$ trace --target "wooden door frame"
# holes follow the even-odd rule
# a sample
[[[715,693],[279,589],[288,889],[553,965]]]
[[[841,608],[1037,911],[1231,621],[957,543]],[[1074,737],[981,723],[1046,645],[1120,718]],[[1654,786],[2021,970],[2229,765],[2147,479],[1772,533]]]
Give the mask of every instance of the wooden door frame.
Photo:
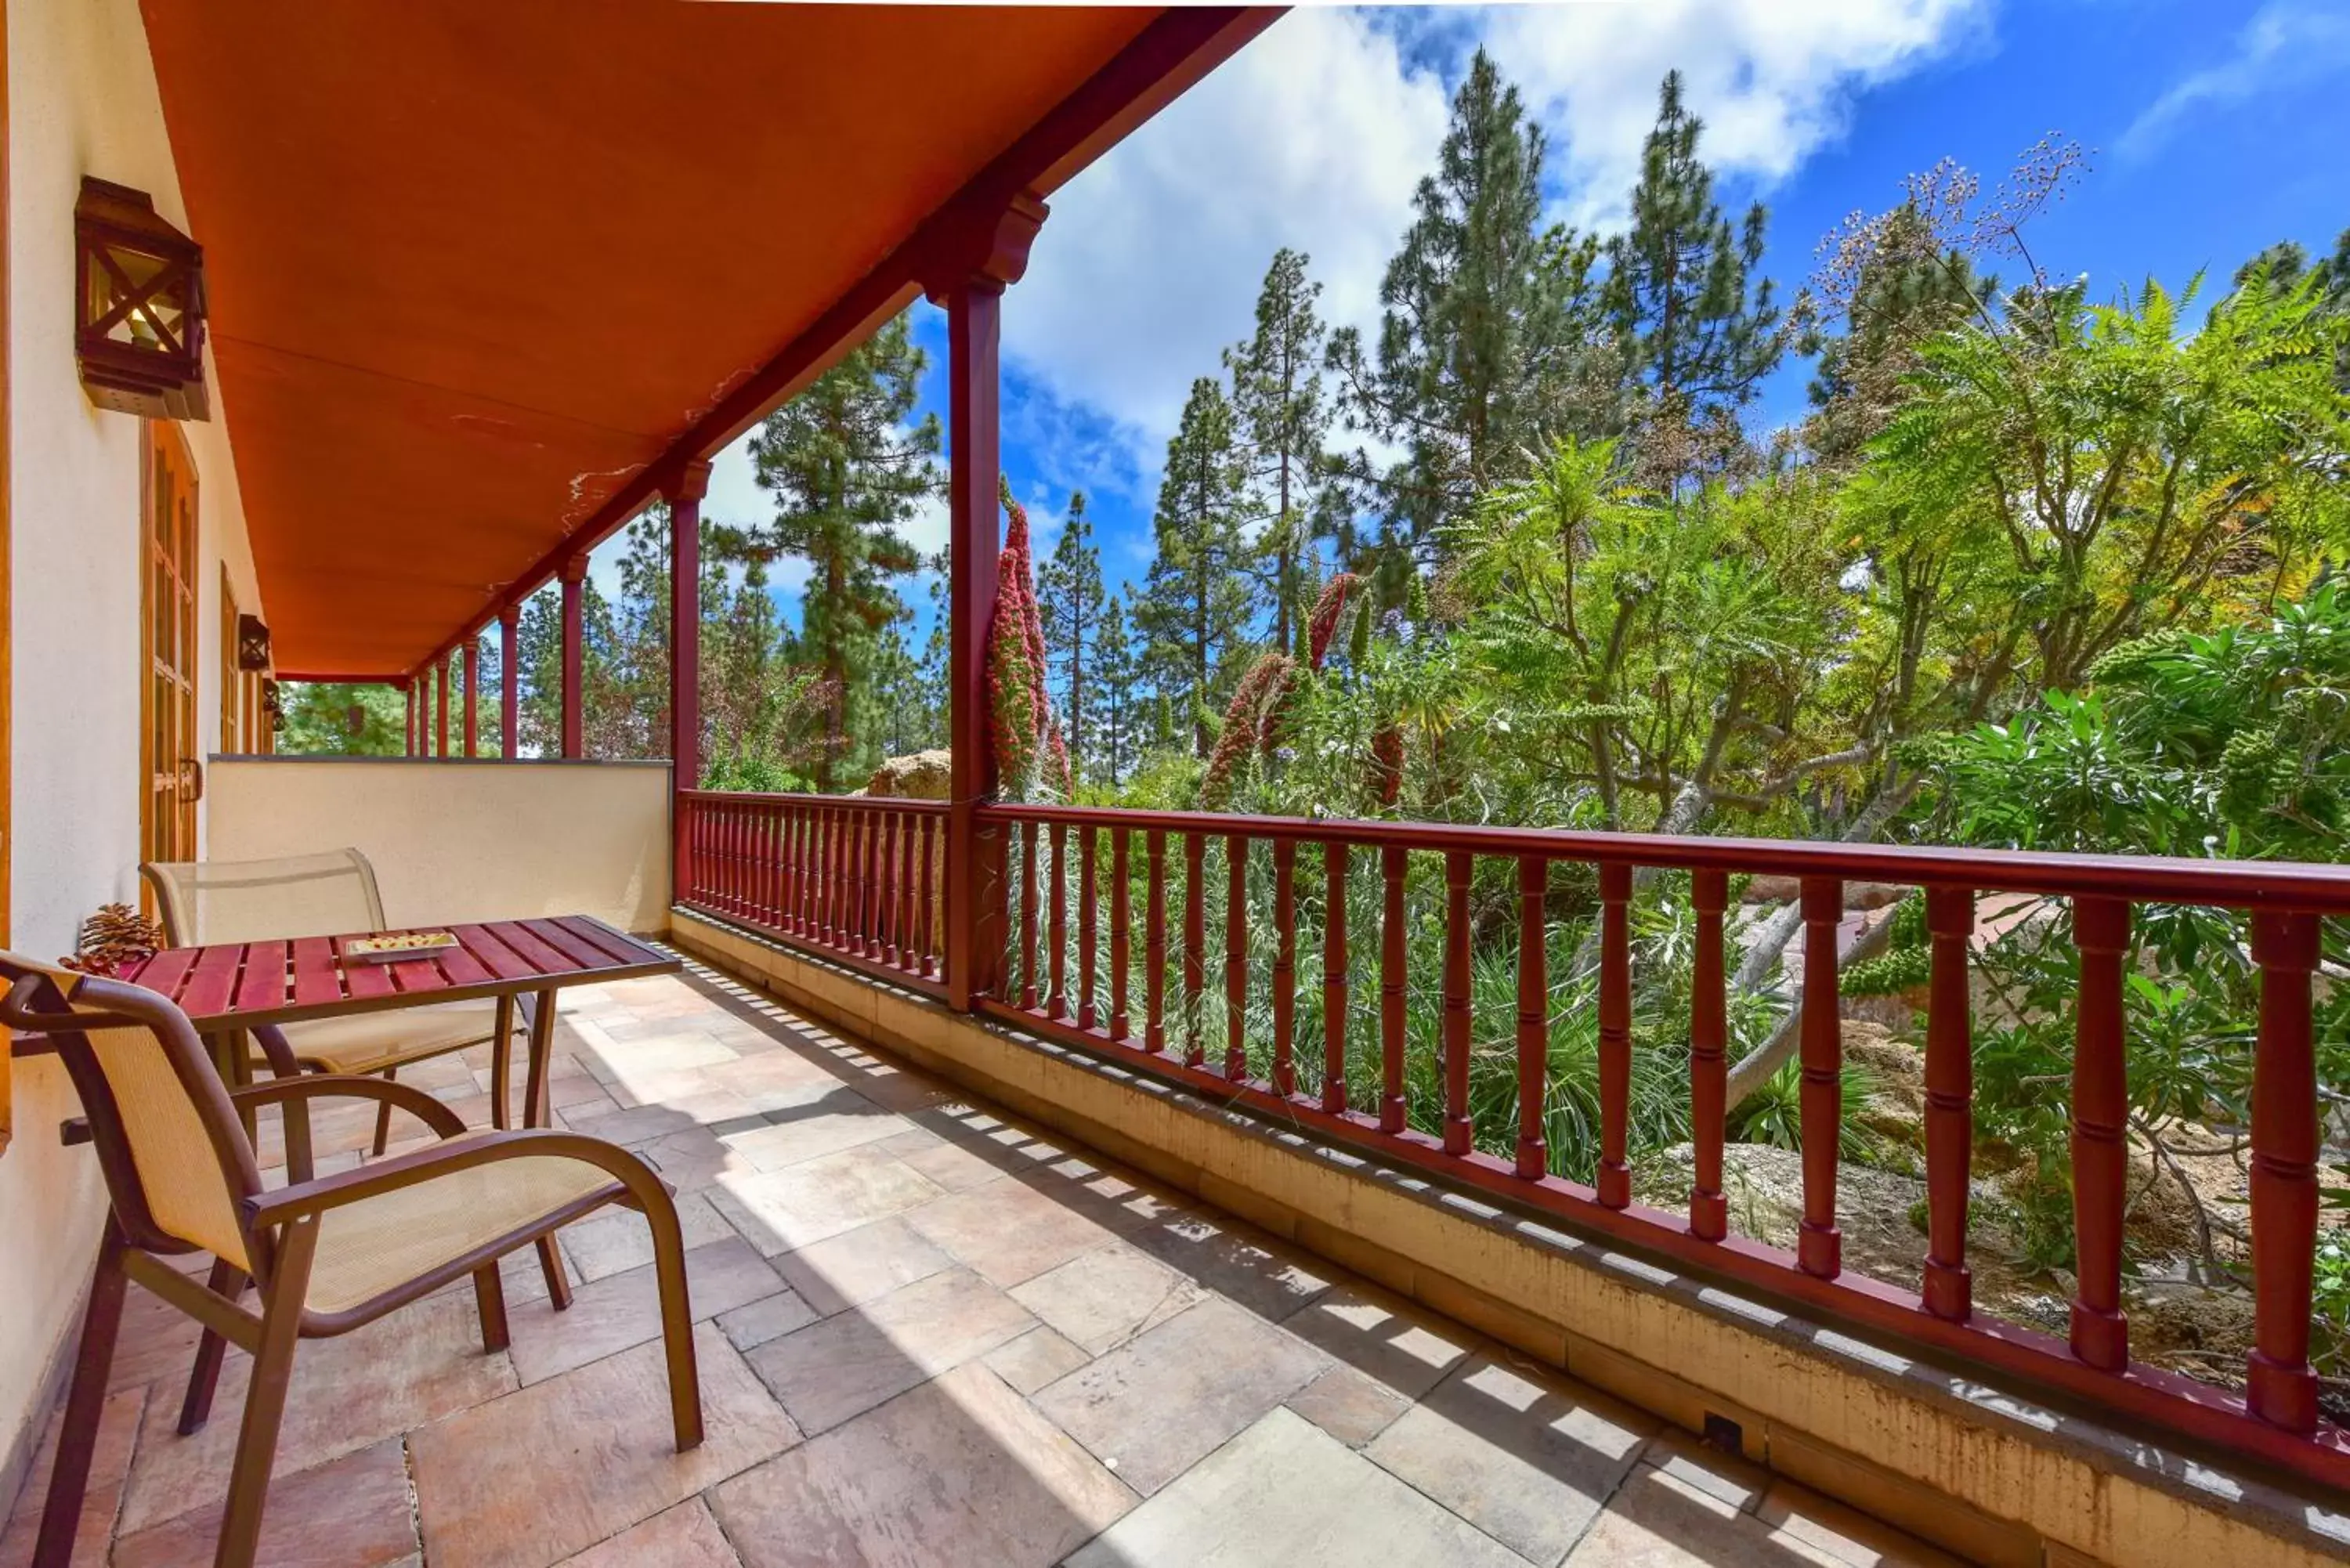
[[[189,487],[190,531],[187,560],[182,562],[189,614],[184,623],[175,619],[175,627],[183,627],[190,732],[183,738],[192,753],[201,752],[203,642],[201,632],[201,529],[197,522],[201,479],[186,436],[172,421],[142,420],[140,538],[138,556],[140,576],[140,840],[141,859],[157,858],[156,778],[155,649],[156,616],[154,564],[158,477],[167,442],[174,450]],[[194,855],[193,813],[202,789],[199,782],[195,797],[184,803],[192,822],[184,849],[189,857]],[[192,757],[199,770],[203,761],[200,755]]]

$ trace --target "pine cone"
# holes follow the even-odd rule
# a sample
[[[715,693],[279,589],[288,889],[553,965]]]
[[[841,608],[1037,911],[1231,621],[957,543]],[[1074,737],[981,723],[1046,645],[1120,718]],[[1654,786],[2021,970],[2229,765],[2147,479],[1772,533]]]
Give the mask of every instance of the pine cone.
[[[126,903],[106,904],[81,924],[78,953],[63,961],[65,967],[98,975],[112,975],[122,965],[150,957],[162,945],[163,936],[156,923]]]

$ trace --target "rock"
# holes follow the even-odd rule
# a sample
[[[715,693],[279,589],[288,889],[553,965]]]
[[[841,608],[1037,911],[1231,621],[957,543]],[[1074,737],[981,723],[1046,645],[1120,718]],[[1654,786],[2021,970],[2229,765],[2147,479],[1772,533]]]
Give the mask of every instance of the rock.
[[[939,801],[949,799],[951,774],[951,753],[944,749],[932,749],[908,756],[888,759],[875,771],[864,792],[868,796]]]
[[[1878,882],[1854,881],[1844,884],[1844,907],[1849,910],[1873,910],[1897,904],[1913,889],[1905,885]],[[1791,902],[1800,896],[1801,879],[1791,876],[1757,875],[1748,882],[1743,898],[1748,905]]]

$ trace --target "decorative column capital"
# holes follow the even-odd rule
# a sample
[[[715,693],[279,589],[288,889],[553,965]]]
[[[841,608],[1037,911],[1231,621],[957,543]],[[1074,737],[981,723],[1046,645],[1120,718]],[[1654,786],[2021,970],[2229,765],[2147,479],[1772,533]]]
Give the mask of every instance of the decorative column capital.
[[[951,292],[961,286],[981,286],[997,292],[1024,276],[1031,245],[1049,211],[1044,200],[1024,190],[998,207],[955,207],[934,217],[918,269],[920,284],[929,300],[942,306]]]
[[[706,461],[696,461],[683,464],[661,479],[658,487],[664,498],[673,505],[681,503],[699,503],[706,494],[712,465]]]
[[[557,567],[557,579],[566,586],[577,586],[587,578],[588,567],[588,559],[585,553],[567,558]]]

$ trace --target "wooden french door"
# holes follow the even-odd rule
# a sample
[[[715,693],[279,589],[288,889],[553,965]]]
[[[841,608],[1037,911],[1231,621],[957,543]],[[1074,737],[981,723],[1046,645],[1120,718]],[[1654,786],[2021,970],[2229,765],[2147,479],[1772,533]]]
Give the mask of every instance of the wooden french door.
[[[190,861],[196,856],[196,805],[203,788],[197,714],[198,626],[197,607],[197,478],[184,441],[175,423],[153,420],[147,423],[149,459],[144,492],[143,558],[144,565],[141,841],[145,860]]]

